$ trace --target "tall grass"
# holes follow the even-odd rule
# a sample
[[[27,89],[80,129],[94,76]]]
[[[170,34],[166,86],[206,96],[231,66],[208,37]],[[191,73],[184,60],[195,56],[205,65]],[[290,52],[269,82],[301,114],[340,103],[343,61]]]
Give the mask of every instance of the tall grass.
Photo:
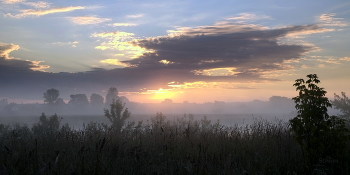
[[[219,124],[219,122],[212,122],[205,117],[200,120],[196,120],[190,115],[168,119],[161,113],[157,113],[155,117],[143,122],[136,124],[132,122],[126,123],[121,130],[109,126],[105,124],[91,122],[79,130],[73,130],[66,124],[56,129],[57,123],[50,127],[43,127],[51,123],[39,122],[32,127],[16,125],[9,126],[0,124],[0,174],[153,174],[258,174],[305,174],[303,166],[302,154],[298,144],[293,140],[288,123],[278,119],[272,122],[256,118],[253,124],[243,126],[238,124],[229,126]],[[344,162],[322,159],[317,166],[314,173],[333,173],[331,168],[322,168],[330,163],[334,166],[342,167],[342,174],[349,174],[349,159]],[[47,121],[52,121],[51,124],[57,121],[51,117]],[[345,155],[350,155],[347,151]]]

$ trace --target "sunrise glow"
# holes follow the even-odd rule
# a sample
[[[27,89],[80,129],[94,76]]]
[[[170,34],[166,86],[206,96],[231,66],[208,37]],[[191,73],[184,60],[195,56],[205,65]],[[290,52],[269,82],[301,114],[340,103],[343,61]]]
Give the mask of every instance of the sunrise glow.
[[[85,2],[9,0],[0,1],[2,9],[0,19],[2,26],[0,30],[0,89],[0,98],[12,99],[16,101],[42,101],[42,93],[49,88],[58,88],[64,101],[68,101],[71,94],[100,94],[104,96],[110,87],[116,87],[121,94],[132,101],[141,102],[160,102],[166,99],[171,99],[175,102],[191,101],[200,103],[217,100],[226,101],[250,101],[255,99],[268,100],[273,94],[292,98],[296,94],[292,86],[295,80],[311,73],[316,73],[322,80],[322,84],[329,92],[328,96],[350,89],[349,78],[350,57],[347,46],[350,40],[349,29],[349,3],[331,2],[317,2],[318,7],[314,8],[313,4],[302,1],[284,2],[252,2],[230,1],[226,2],[202,1],[175,2],[169,1],[140,2],[136,3],[104,1],[99,3],[86,1]]]

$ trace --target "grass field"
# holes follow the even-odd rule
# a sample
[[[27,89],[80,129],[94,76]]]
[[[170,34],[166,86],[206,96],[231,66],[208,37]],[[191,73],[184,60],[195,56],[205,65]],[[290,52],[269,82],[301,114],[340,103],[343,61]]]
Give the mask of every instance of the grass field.
[[[287,122],[292,116],[288,114],[280,113],[266,113],[264,114],[192,114],[195,120],[200,120],[205,116],[213,122],[217,122],[218,119],[221,124],[228,125],[232,125],[236,124],[243,125],[250,124],[254,123],[254,119],[262,118],[268,121],[272,121],[276,119],[281,119]],[[83,125],[92,122],[104,123],[109,124],[109,120],[105,116],[101,115],[59,115],[60,118],[62,118],[61,125],[68,123],[71,128],[78,129],[82,129]],[[39,112],[38,115],[24,116],[0,116],[0,124],[9,124],[11,125],[16,124],[25,124],[30,127],[34,124],[38,122],[38,118],[42,115]],[[136,121],[134,122],[142,121],[146,122],[156,115],[154,114],[132,114],[129,121]],[[186,114],[163,114],[170,120],[175,118],[184,116]],[[48,116],[55,114],[53,113],[51,114],[47,113]]]
[[[27,126],[0,124],[0,174],[296,174],[350,174],[349,165],[350,155],[348,149],[344,154],[347,158],[341,161],[327,157],[320,157],[318,164],[314,165],[311,171],[306,171],[300,147],[294,140],[289,130],[289,125],[286,120],[276,119],[274,115],[267,119],[263,119],[256,116],[249,115],[249,121],[246,116],[236,117],[229,126],[230,120],[236,115],[226,115],[218,116],[225,124],[217,123],[213,115],[206,118],[200,115],[170,115],[155,114],[134,116],[120,131],[109,127],[107,118],[100,116],[64,116],[61,123],[76,121],[71,126],[63,125],[58,126],[54,123],[39,123],[39,116],[26,118],[31,121],[37,121]],[[139,121],[143,120],[142,124],[133,124],[132,120]],[[84,126],[72,129],[80,124]],[[23,118],[17,118],[24,122]]]

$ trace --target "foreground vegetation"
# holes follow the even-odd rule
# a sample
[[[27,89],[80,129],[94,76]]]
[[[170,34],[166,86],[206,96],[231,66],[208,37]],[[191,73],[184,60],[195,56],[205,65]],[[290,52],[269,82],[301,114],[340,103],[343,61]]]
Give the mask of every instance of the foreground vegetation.
[[[205,117],[200,120],[195,120],[193,115],[186,115],[168,120],[162,113],[158,113],[145,123],[126,122],[131,114],[121,100],[113,100],[109,110],[105,109],[105,115],[111,123],[111,126],[101,123],[90,123],[79,130],[71,129],[68,124],[60,126],[60,119],[56,114],[48,118],[44,113],[40,116],[40,121],[31,127],[18,125],[10,126],[0,124],[0,174],[143,174],[198,174],[341,174],[350,174],[350,160],[349,121],[336,116],[329,116],[326,108],[333,106],[325,95],[327,91],[317,86],[319,82],[317,74],[309,74],[308,80],[298,79],[294,85],[299,92],[298,96],[293,98],[296,104],[297,116],[287,122],[277,119],[273,123],[263,119],[256,119],[253,124],[242,126],[237,124],[232,126],[221,125],[219,122],[213,123]],[[349,104],[344,92],[345,103],[336,99],[341,104]]]
[[[59,117],[55,115],[48,118],[43,114],[38,122],[31,127],[16,125],[12,126],[0,125],[0,174],[306,174],[301,148],[294,140],[288,123],[277,119],[273,123],[262,119],[256,119],[254,124],[243,126],[236,125],[230,126],[221,125],[217,122],[213,123],[205,117],[201,120],[196,120],[190,115],[167,120],[163,114],[158,114],[145,123],[125,123],[122,128],[117,128],[98,123],[90,123],[80,130],[73,130],[67,125],[59,126]],[[348,149],[344,154],[347,158],[342,161],[325,157],[320,157],[318,162],[313,169],[313,173],[317,174],[322,172],[331,173],[349,174],[349,163],[350,155]]]

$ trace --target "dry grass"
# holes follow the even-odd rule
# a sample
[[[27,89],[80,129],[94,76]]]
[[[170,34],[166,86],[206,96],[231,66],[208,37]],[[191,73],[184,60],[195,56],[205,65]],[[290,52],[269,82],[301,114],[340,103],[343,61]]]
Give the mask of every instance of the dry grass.
[[[256,119],[253,124],[243,126],[237,125],[229,126],[213,123],[207,119],[195,120],[192,115],[180,117],[168,120],[159,112],[154,118],[141,124],[127,123],[122,130],[116,130],[104,124],[96,123],[90,123],[80,130],[73,130],[66,124],[57,129],[47,128],[34,131],[25,126],[13,125],[14,126],[0,125],[0,174],[140,174],[277,174],[305,174],[300,147],[294,141],[287,122],[276,119],[273,123],[262,119]],[[333,159],[332,166],[342,167],[343,174],[349,174],[349,160],[340,163]],[[323,171],[314,173],[320,173],[325,172],[332,173],[332,168],[319,168]],[[330,165],[320,162],[319,167]],[[343,154],[349,155],[349,151]]]

